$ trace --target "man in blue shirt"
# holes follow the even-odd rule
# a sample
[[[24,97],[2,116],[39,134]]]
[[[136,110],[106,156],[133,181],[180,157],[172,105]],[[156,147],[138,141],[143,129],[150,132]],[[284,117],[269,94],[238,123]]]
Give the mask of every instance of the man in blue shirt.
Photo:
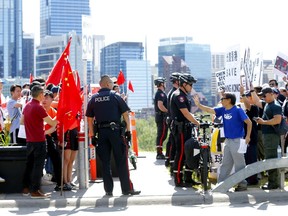
[[[218,183],[224,181],[230,174],[234,165],[236,172],[242,169],[246,166],[244,157],[244,153],[239,153],[238,150],[240,146],[240,140],[245,136],[244,127],[244,121],[247,125],[247,131],[245,139],[245,143],[247,144],[250,142],[250,138],[252,126],[252,122],[251,121],[242,108],[240,108],[235,105],[236,101],[236,97],[234,94],[226,92],[221,99],[222,107],[213,108],[206,106],[200,104],[199,98],[197,95],[193,97],[193,99],[197,107],[206,112],[214,114],[218,117],[222,116],[225,136],[225,142],[223,152],[223,160],[221,165],[218,179]],[[247,190],[247,180],[242,180],[235,189],[235,191],[240,191]]]

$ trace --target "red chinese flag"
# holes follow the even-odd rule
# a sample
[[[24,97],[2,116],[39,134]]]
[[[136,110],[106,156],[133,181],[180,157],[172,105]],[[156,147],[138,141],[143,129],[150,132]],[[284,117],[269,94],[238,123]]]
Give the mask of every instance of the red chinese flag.
[[[64,65],[62,74],[61,83],[62,83],[60,92],[58,105],[57,112],[57,119],[59,123],[59,129],[63,128],[63,133],[65,133],[75,121],[78,117],[81,112],[82,106],[82,101],[80,96],[80,92],[76,85],[72,70],[69,61],[66,61],[68,62]]]
[[[30,85],[32,83],[34,78],[31,72],[30,74],[30,81],[29,79]]]
[[[128,89],[133,92],[134,92],[134,89],[132,84],[130,80],[128,84]]]
[[[120,85],[124,84],[125,80],[124,75],[122,71],[123,70],[120,70],[117,78],[117,84]]]
[[[46,82],[46,86],[47,85],[51,83],[55,85],[58,85],[60,82],[62,72],[63,68],[63,67],[66,63],[67,60],[70,53],[70,46],[72,39],[72,37],[70,37],[66,47],[59,58],[54,66],[51,71]]]

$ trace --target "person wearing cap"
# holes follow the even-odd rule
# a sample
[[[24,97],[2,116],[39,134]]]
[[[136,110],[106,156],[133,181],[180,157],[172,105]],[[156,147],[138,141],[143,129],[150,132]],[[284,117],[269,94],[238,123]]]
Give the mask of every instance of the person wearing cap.
[[[57,126],[57,120],[52,118],[48,115],[46,111],[40,103],[44,97],[44,91],[43,87],[39,85],[35,85],[32,89],[31,92],[33,99],[27,103],[23,111],[20,123],[24,124],[26,133],[27,158],[26,167],[24,172],[23,183],[24,188],[22,193],[25,197],[31,195],[31,198],[45,198],[49,197],[48,195],[43,193],[40,189],[41,181],[46,155],[46,141],[44,129],[44,122],[45,122],[53,127]]]
[[[21,108],[22,110],[22,104],[20,100],[21,98],[21,92],[22,88],[21,85],[17,84],[13,84],[12,86],[11,84],[10,91],[11,97],[7,103],[7,110],[11,121],[11,125],[9,133],[10,133],[10,143],[15,144],[22,146],[26,146],[26,140],[18,137],[19,129],[20,125],[20,121],[22,113]]]
[[[189,74],[183,74],[179,76],[179,88],[172,93],[170,105],[171,104],[170,111],[171,109],[171,118],[173,122],[172,127],[173,135],[175,138],[175,148],[176,150],[174,160],[173,169],[174,183],[176,187],[188,187],[192,185],[199,185],[200,183],[193,180],[192,177],[192,171],[186,162],[186,160],[189,155],[185,155],[185,142],[191,138],[192,124],[199,125],[201,124],[196,120],[191,112],[191,100],[188,98],[192,89],[193,84],[197,81],[194,77]]]
[[[4,82],[1,78],[0,80],[0,134],[1,132],[0,137],[1,135],[3,139],[4,138],[4,134],[2,133],[4,128],[4,119],[6,118],[5,114],[4,105],[6,102],[6,101],[5,97],[2,92],[3,90],[3,86]]]
[[[251,164],[257,162],[257,150],[258,136],[258,132],[257,123],[252,119],[259,117],[259,110],[257,106],[254,103],[252,99],[251,91],[250,90],[244,91],[244,86],[240,84],[240,89],[241,101],[242,101],[244,105],[244,109],[247,115],[251,121],[252,123],[252,128],[251,132],[250,141],[248,144],[246,152],[244,155],[245,159],[246,165]],[[257,174],[256,174],[246,178],[248,186],[249,185],[257,185],[258,181]],[[247,130],[247,125],[245,123],[245,135]]]
[[[175,148],[175,140],[173,134],[171,130],[171,125],[172,121],[171,116],[171,112],[170,103],[173,92],[179,88],[179,77],[182,73],[177,72],[173,72],[170,76],[170,82],[172,83],[172,87],[168,93],[167,96],[167,109],[168,111],[167,124],[170,131],[167,144],[166,145],[166,158],[165,165],[166,167],[170,166],[170,172],[172,176],[173,174],[173,166],[175,154],[176,149]]]
[[[270,87],[266,87],[261,90],[261,92],[257,95],[255,92],[252,92],[252,96],[255,102],[258,107],[263,108],[263,116],[260,118],[254,120],[262,126],[262,133],[264,148],[265,155],[265,159],[278,158],[278,147],[280,143],[280,135],[276,134],[275,129],[274,131],[273,126],[278,124],[281,122],[282,114],[282,109],[280,105],[275,99],[274,90]],[[262,186],[262,190],[266,190],[276,189],[280,186],[278,169],[272,169],[267,171],[268,173],[268,183]],[[264,107],[258,95],[260,95],[266,103],[265,103]]]
[[[272,79],[268,81],[269,85],[272,89],[274,88],[277,90],[274,90],[275,94],[277,94],[277,99],[280,103],[280,105],[282,105],[285,99],[285,98],[284,96],[280,94],[277,80],[273,79]]]
[[[165,159],[165,157],[163,153],[163,144],[166,138],[167,138],[168,126],[167,128],[166,118],[168,113],[167,104],[167,96],[165,92],[165,88],[166,88],[165,84],[166,80],[165,78],[160,77],[156,79],[155,78],[154,83],[157,88],[157,90],[154,97],[154,102],[155,120],[157,129],[156,142],[156,159]]]
[[[217,115],[216,117],[222,116],[224,129],[225,139],[223,151],[223,158],[222,163],[219,169],[219,176],[217,182],[219,183],[225,180],[230,174],[234,165],[235,173],[242,169],[246,166],[244,155],[244,153],[238,152],[239,146],[240,148],[241,139],[245,136],[245,140],[246,144],[250,143],[251,132],[252,128],[252,122],[242,108],[236,106],[236,97],[234,93],[224,92],[221,99],[222,107],[218,107],[212,108],[201,104],[198,96],[196,94],[193,98],[196,106],[202,110],[209,113]],[[242,191],[247,190],[247,180],[242,180],[235,189],[235,191]],[[245,135],[244,122],[247,126],[246,137]]]

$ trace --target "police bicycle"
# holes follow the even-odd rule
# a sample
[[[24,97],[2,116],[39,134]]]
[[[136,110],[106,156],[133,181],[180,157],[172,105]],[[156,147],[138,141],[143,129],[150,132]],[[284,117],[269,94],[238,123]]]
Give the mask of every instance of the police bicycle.
[[[211,115],[200,115],[200,123],[199,130],[202,130],[202,132],[199,131],[199,138],[198,136],[199,141],[200,153],[199,167],[201,182],[205,193],[207,191],[208,187],[208,173],[210,172],[212,160],[210,150],[210,140],[208,136],[208,130],[212,124],[212,123],[207,121],[203,121],[203,117],[204,118]]]
[[[223,127],[223,123],[222,123],[203,121],[203,118],[210,116],[211,115],[201,115],[200,118],[200,124],[199,129],[201,130],[202,128],[202,134],[198,133],[199,135],[200,158],[199,163],[199,168],[201,180],[203,187],[205,193],[208,189],[208,174],[212,172],[212,163],[211,148],[211,144],[212,140],[210,140],[208,132],[208,130],[212,125],[214,129],[215,128],[219,128]],[[219,146],[217,141],[216,147],[217,145],[217,151],[221,151],[221,142],[219,142],[220,144]]]

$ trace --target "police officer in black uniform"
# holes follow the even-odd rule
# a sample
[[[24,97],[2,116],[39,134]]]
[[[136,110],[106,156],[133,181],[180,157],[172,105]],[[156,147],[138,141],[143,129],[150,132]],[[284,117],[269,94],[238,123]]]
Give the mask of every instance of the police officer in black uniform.
[[[156,159],[165,159],[165,157],[163,153],[163,143],[167,137],[168,128],[167,125],[166,120],[168,112],[167,105],[167,96],[165,92],[165,82],[166,82],[165,78],[160,77],[156,79],[155,78],[154,83],[157,87],[158,88],[156,93],[155,94],[154,100],[155,120],[157,128],[156,146],[157,156],[156,154]]]
[[[184,148],[185,141],[191,138],[191,133],[192,127],[191,122],[196,125],[200,126],[200,123],[194,118],[192,113],[190,113],[191,105],[191,100],[188,100],[188,96],[192,89],[192,85],[197,81],[194,77],[189,74],[182,74],[179,78],[179,88],[173,92],[171,99],[171,117],[173,122],[172,129],[173,135],[175,136],[175,140],[176,154],[174,160],[174,164],[173,168],[174,172],[174,181],[176,187],[181,187],[191,185],[196,185],[200,184],[192,179],[192,171],[185,163],[185,159]],[[183,169],[185,164],[185,170]]]
[[[168,141],[166,145],[166,158],[165,165],[167,168],[170,164],[170,173],[173,174],[173,166],[175,154],[175,143],[173,134],[171,130],[171,125],[172,121],[171,116],[171,111],[170,104],[172,93],[179,88],[179,77],[182,73],[177,72],[173,72],[170,76],[170,82],[172,83],[172,87],[168,93],[167,96],[167,105],[168,111],[167,124],[170,132],[169,134]]]
[[[113,196],[113,187],[114,187],[110,163],[111,159],[111,151],[113,151],[116,166],[121,184],[122,194],[125,195],[137,195],[142,192],[134,190],[132,182],[131,183],[128,162],[128,153],[127,146],[124,141],[124,137],[129,141],[131,140],[129,113],[128,115],[129,108],[119,94],[112,90],[113,86],[113,82],[108,75],[101,76],[100,85],[101,88],[98,93],[93,95],[88,103],[86,114],[88,122],[89,133],[89,137],[94,137],[94,119],[97,123],[96,128],[98,131],[98,140],[96,148],[96,151],[102,163],[102,168],[104,187],[107,196]],[[125,137],[120,134],[122,134],[121,115],[126,123],[126,128]]]

